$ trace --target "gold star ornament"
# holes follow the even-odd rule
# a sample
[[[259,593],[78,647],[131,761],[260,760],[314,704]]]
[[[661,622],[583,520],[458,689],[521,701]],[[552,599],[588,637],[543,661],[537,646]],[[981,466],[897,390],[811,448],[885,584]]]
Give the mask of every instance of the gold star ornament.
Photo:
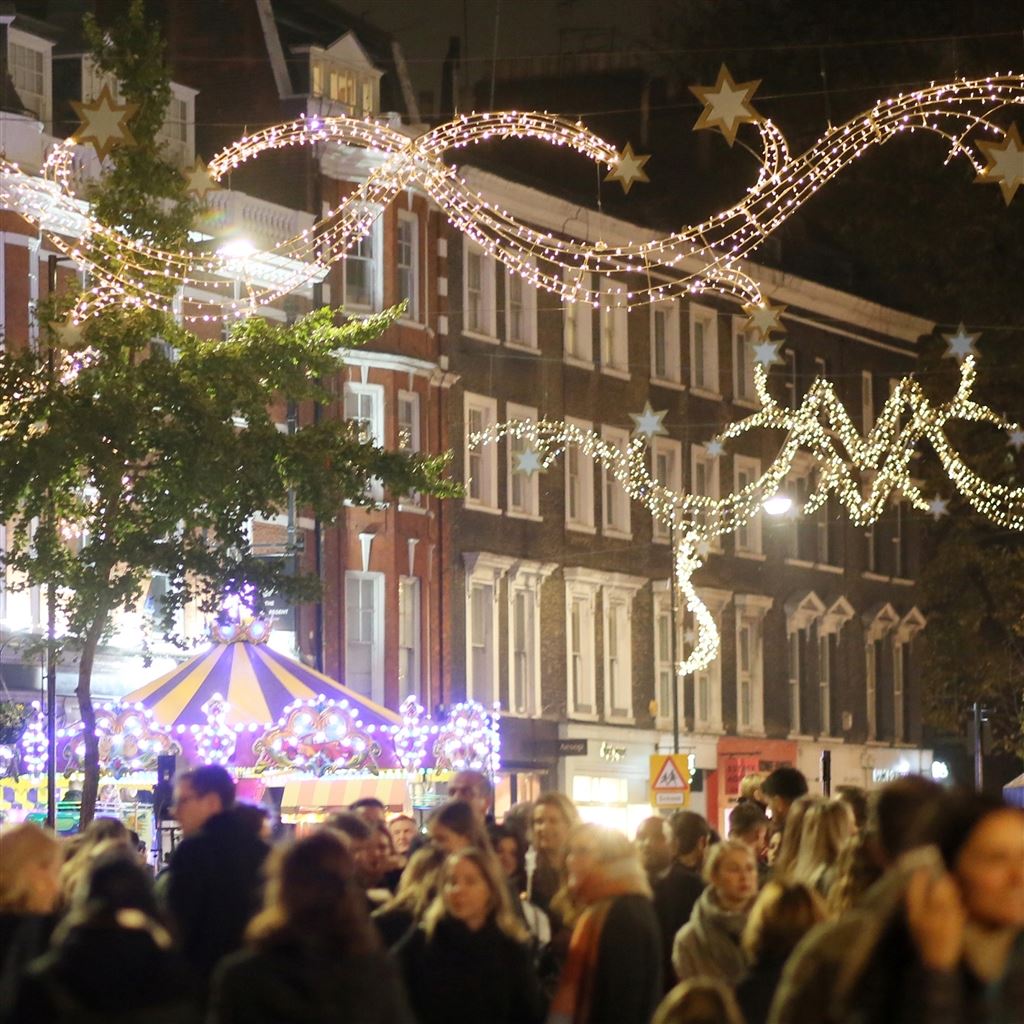
[[[604,180],[609,182],[618,181],[621,185],[624,193],[628,194],[635,181],[648,182],[649,178],[642,168],[650,158],[650,155],[638,155],[633,152],[631,143],[627,143]]]
[[[761,122],[763,118],[752,106],[750,102],[752,96],[761,83],[760,79],[736,84],[724,63],[720,69],[715,86],[693,86],[689,89],[704,104],[704,108],[694,126],[694,130],[719,128],[730,146],[734,144],[740,124]]]
[[[978,146],[989,161],[987,165],[975,180],[978,183],[996,183],[1000,186],[1006,206],[1010,204],[1018,188],[1024,184],[1024,147],[1016,123],[1004,135],[1002,142],[979,141]]]
[[[201,200],[205,199],[208,192],[222,189],[219,183],[212,178],[206,164],[197,156],[194,165],[190,168],[183,169],[182,173],[187,182],[186,192]]]
[[[98,97],[90,103],[70,101],[81,123],[74,137],[76,143],[82,145],[91,144],[102,162],[118,145],[134,145],[134,139],[127,124],[137,112],[139,105],[132,103],[116,104],[108,86],[104,84]]]
[[[749,303],[742,306],[743,312],[747,314],[747,325],[761,339],[766,339],[772,331],[783,332],[787,329],[781,324],[781,316],[787,307],[783,305],[774,306],[765,301],[762,305],[758,305]]]

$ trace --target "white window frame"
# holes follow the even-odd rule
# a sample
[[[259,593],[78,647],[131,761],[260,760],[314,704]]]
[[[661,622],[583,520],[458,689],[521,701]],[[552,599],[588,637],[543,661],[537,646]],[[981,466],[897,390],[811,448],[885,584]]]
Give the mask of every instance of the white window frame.
[[[496,266],[494,258],[485,252],[481,247],[464,235],[463,282],[463,335],[497,343],[496,308]],[[480,273],[479,310],[472,317],[470,309],[470,268],[471,258],[479,258]]]
[[[651,447],[652,452],[651,471],[652,476],[659,484],[678,493],[682,493],[682,442],[659,436],[654,438]],[[652,537],[655,543],[669,543],[671,531],[668,525],[657,519],[653,519]],[[664,471],[658,464],[662,461],[667,461],[668,465],[667,477],[662,475]]]
[[[784,364],[782,370],[784,384],[783,384],[785,396],[784,403],[789,409],[796,410],[798,403],[798,361],[796,349],[787,347],[782,350],[782,355]]]
[[[893,739],[895,743],[905,742],[906,734],[905,670],[905,644],[900,641],[898,637],[894,635],[892,645],[893,715]]]
[[[608,721],[632,722],[634,718],[632,666],[632,610],[633,592],[615,587],[604,587],[602,591],[604,692],[605,716]]]
[[[505,339],[508,346],[529,351],[538,351],[537,314],[537,288],[526,277],[511,268],[506,268],[505,275]],[[520,307],[520,317],[522,326],[521,337],[514,337],[513,332],[513,314],[512,293],[513,283],[520,289],[521,300]],[[529,260],[526,266],[533,268],[533,261]]]
[[[817,565],[831,565],[832,549],[830,532],[831,526],[831,497],[826,497],[814,514],[815,536],[815,559]]]
[[[378,215],[373,221],[367,234],[346,251],[343,261],[342,283],[344,296],[343,305],[346,310],[361,313],[378,311],[382,308],[383,298],[383,270],[382,249],[383,245],[382,218]],[[350,295],[349,269],[352,262],[368,268],[370,295],[370,302],[361,301],[364,296],[359,296],[357,300]],[[369,245],[369,256],[364,250]]]
[[[868,742],[872,742],[878,740],[878,677],[880,649],[884,647],[884,640],[900,623],[900,619],[891,604],[884,604],[864,614],[865,672],[866,730]]]
[[[689,309],[690,389],[695,393],[717,399],[721,398],[720,389],[718,339],[718,315],[715,309],[691,303]],[[703,339],[701,359],[697,359],[697,332],[696,328],[699,323],[703,326],[702,339]],[[698,367],[703,371],[698,377]]]
[[[475,411],[481,414],[480,431],[497,424],[497,400],[491,397],[465,392],[463,400],[464,406],[464,477],[466,489],[464,504],[467,508],[500,512],[498,500],[498,445],[493,443],[471,449],[469,445],[470,435],[477,431],[471,424],[472,415]],[[479,494],[473,495],[474,484],[473,467],[475,460],[480,478]]]
[[[465,681],[467,698],[479,701],[486,707],[491,707],[500,697],[499,640],[499,624],[500,592],[502,579],[515,562],[511,558],[486,552],[465,552],[463,558],[466,569],[465,589],[465,638],[466,644]],[[485,632],[485,652],[482,660],[489,678],[482,680],[477,677],[474,649],[476,645],[474,606],[476,593],[481,594],[483,618],[480,623]]]
[[[657,708],[656,723],[661,728],[668,728],[672,721],[672,688],[679,685],[677,668],[681,658],[683,639],[682,620],[685,613],[681,607],[676,625],[676,659],[673,663],[671,645],[672,619],[672,598],[669,580],[660,580],[652,582],[653,596],[653,628],[652,632],[655,698]],[[683,693],[679,692],[680,722],[683,715]]]
[[[343,398],[343,411],[347,421],[367,422],[368,426],[368,438],[376,447],[383,448],[385,436],[384,423],[384,405],[385,397],[383,385],[349,381],[344,383]],[[371,404],[370,416],[349,416],[349,402],[351,398],[361,404],[363,399],[368,399]],[[369,483],[367,494],[375,501],[383,501],[383,483],[374,477]]]
[[[384,703],[384,590],[385,574],[378,572],[365,572],[349,570],[345,574],[345,637],[346,683],[361,693],[364,692],[354,685],[349,670],[349,663],[351,648],[353,644],[351,625],[352,606],[349,597],[350,584],[371,583],[373,592],[372,625],[373,636],[370,641],[370,693],[363,694],[378,703]],[[360,585],[360,598],[363,589]]]
[[[629,377],[628,314],[626,291],[625,286],[603,277],[599,281],[600,349],[601,371],[616,376]]]
[[[542,585],[555,570],[556,564],[520,560],[510,569],[507,576],[508,670],[508,698],[505,703],[506,713],[514,717],[536,718],[542,713],[541,618]],[[523,635],[526,645],[520,658],[516,643],[516,627],[517,605],[520,599],[528,616]],[[517,677],[521,669],[523,678],[523,699],[517,699]]]
[[[842,635],[842,627],[854,617],[854,610],[845,597],[839,596],[816,621],[815,630],[818,640],[818,693],[819,735],[825,737],[832,736],[832,695],[835,666],[837,662]]]
[[[802,701],[804,678],[804,660],[807,642],[813,628],[827,612],[825,604],[813,590],[795,595],[785,602],[787,654],[786,659],[787,669],[789,722],[791,735],[803,735]]]
[[[418,696],[420,692],[420,682],[422,675],[421,584],[420,577],[401,575],[398,582],[398,698],[400,702],[410,695]]]
[[[163,155],[166,160],[180,168],[189,168],[195,163],[195,99],[199,91],[175,82],[171,82],[171,95],[167,112],[156,139],[164,144]],[[183,120],[170,122],[170,114],[176,102],[183,110]],[[173,131],[170,126],[171,122],[176,126]]]
[[[764,618],[773,601],[765,595],[747,594],[738,594],[734,596],[735,610],[737,733],[743,735],[764,735]],[[749,630],[748,664],[745,670],[741,664],[740,651],[740,636],[743,629]],[[749,688],[749,714],[747,720],[743,721],[741,688],[745,683]]]
[[[576,300],[566,297],[563,301],[563,349],[565,362],[591,368],[594,360],[593,341],[593,307],[591,302],[584,299]],[[590,273],[576,272],[564,270],[563,275],[567,287],[571,289],[590,290],[592,277]]]
[[[419,393],[411,390],[399,389],[397,393],[396,408],[396,448],[400,451],[414,453],[422,452],[421,437],[421,397]],[[411,416],[408,421],[408,440],[404,439],[405,425],[402,416],[403,405],[411,409]]]
[[[650,304],[650,325],[651,381],[679,386],[682,382],[680,340],[679,302],[675,300],[662,300]],[[659,374],[657,363],[658,332],[657,327],[659,316],[663,325],[663,336],[662,336],[664,372]]]
[[[601,499],[602,509],[602,531],[605,535],[627,539],[631,539],[631,504],[629,496],[622,484],[606,466],[602,465],[601,474],[602,484]],[[625,452],[630,442],[629,433],[624,429],[601,425],[601,438],[608,444],[616,447]]]
[[[595,533],[594,508],[594,461],[592,456],[588,455],[576,446],[571,445],[566,449],[565,462],[565,520],[567,529],[588,533]],[[577,497],[577,514],[572,516],[570,496],[573,480],[572,465],[576,464],[579,489]],[[592,432],[592,423],[567,417],[565,422],[577,427],[584,432]]]
[[[722,679],[722,659],[720,651],[712,662],[693,676],[694,717],[694,731],[714,734],[723,732]],[[710,588],[697,588],[697,595],[711,614],[721,637],[722,633],[722,620],[724,611],[732,596],[731,592]]]
[[[762,524],[762,513],[758,512],[749,522],[737,528],[734,535],[735,541],[735,551],[737,555],[761,555],[763,551]],[[738,454],[733,457],[733,476],[734,492],[737,493],[760,478],[761,474],[761,464],[759,459]]]
[[[598,721],[596,677],[596,607],[599,585],[589,580],[586,570],[564,568],[566,611],[566,707],[570,718]],[[584,699],[577,702],[577,691]],[[578,616],[578,628],[575,620],[574,616]]]
[[[16,91],[26,108],[35,115],[43,125],[45,133],[52,130],[52,60],[53,42],[20,30],[13,26],[8,26],[8,42],[7,67]],[[19,81],[19,69],[14,59],[13,47],[18,47],[41,57],[41,92],[28,93]]]
[[[399,210],[396,227],[395,244],[395,274],[396,302],[408,298],[408,307],[402,319],[412,323],[421,322],[420,301],[420,273],[419,246],[420,224],[419,218],[413,211]],[[403,228],[411,229],[411,238],[408,246],[411,263],[405,265],[401,260],[401,245],[400,236]],[[404,272],[408,274],[409,282],[409,296],[403,295],[402,278]]]
[[[540,518],[539,500],[539,473],[528,474],[516,471],[516,457],[518,453],[526,451],[530,446],[525,438],[518,438],[510,434],[506,439],[506,512],[509,517],[537,520]],[[507,403],[505,420],[528,420],[536,422],[538,418],[538,408]],[[515,492],[518,486],[520,493],[520,501],[515,501]]]
[[[755,363],[753,346],[754,342],[754,331],[746,326],[747,318],[735,315],[731,317],[732,333],[733,401],[737,404],[754,406],[758,404],[754,375]]]

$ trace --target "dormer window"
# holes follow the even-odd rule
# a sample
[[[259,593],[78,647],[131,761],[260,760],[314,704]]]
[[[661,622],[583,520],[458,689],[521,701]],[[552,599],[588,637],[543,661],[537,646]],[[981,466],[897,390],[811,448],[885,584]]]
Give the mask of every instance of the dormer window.
[[[379,110],[379,82],[382,75],[351,31],[327,48],[311,47],[309,51],[309,90],[311,98],[325,100],[342,108],[339,112],[354,117],[374,116]]]
[[[52,98],[51,87],[51,42],[12,27],[8,32],[8,66],[13,83],[24,107],[48,127],[51,119]]]

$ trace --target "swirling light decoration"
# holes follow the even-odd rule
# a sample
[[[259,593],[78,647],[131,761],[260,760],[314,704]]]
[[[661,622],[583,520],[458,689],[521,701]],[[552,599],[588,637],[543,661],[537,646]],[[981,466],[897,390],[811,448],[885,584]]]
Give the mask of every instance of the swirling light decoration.
[[[372,150],[383,161],[356,190],[312,227],[275,246],[264,258],[280,261],[283,279],[273,287],[249,287],[245,300],[233,298],[234,283],[245,274],[244,260],[236,255],[162,250],[95,221],[75,189],[74,140],[70,138],[51,150],[42,177],[24,174],[15,164],[0,160],[0,201],[42,228],[59,212],[67,237],[47,231],[58,250],[88,269],[95,283],[72,312],[77,322],[112,306],[148,306],[171,313],[173,305],[166,288],[150,287],[155,279],[212,293],[217,311],[185,316],[189,322],[239,319],[321,275],[367,233],[385,205],[404,189],[418,186],[436,202],[452,224],[529,283],[559,295],[564,301],[600,303],[601,295],[588,276],[594,274],[619,281],[613,300],[627,307],[683,293],[713,292],[736,297],[755,308],[764,304],[758,285],[737,266],[816,191],[865,152],[909,130],[936,133],[950,144],[948,159],[963,155],[981,177],[987,169],[968,141],[979,130],[1003,139],[1008,133],[992,119],[1001,109],[1024,104],[1024,76],[1007,74],[934,85],[876,103],[870,110],[830,129],[803,154],[791,156],[784,136],[770,120],[760,121],[761,165],[756,182],[739,202],[703,221],[666,236],[623,245],[591,244],[532,229],[472,190],[444,157],[463,147],[493,139],[530,138],[573,149],[597,163],[614,168],[621,156],[615,148],[580,125],[550,114],[511,112],[479,113],[460,116],[413,139],[384,124],[344,117],[304,117],[246,136],[214,157],[207,168],[214,181],[264,152],[329,143]]]

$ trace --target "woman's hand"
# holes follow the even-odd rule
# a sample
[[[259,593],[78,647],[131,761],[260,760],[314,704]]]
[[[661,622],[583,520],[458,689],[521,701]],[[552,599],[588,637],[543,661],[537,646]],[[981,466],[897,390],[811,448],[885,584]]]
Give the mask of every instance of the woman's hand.
[[[947,872],[936,876],[931,869],[924,868],[917,871],[911,876],[905,897],[908,926],[925,968],[937,971],[952,971],[959,963],[963,952],[966,912],[956,883]]]

